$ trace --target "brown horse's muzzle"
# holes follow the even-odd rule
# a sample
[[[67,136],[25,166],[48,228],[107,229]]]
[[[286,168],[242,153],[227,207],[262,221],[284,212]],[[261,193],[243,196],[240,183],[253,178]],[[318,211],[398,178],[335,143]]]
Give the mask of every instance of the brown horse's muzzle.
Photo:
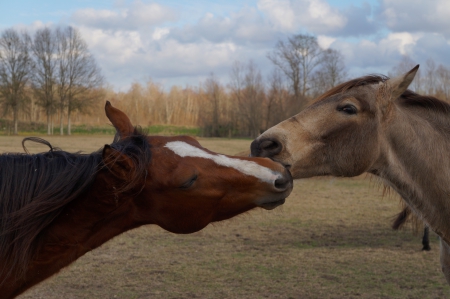
[[[285,199],[291,192],[293,188],[293,179],[288,169],[284,168],[284,172],[280,172],[280,176],[275,180],[273,185],[273,189],[275,193],[268,197],[263,198],[256,203],[259,207],[269,210],[273,209],[285,203]]]

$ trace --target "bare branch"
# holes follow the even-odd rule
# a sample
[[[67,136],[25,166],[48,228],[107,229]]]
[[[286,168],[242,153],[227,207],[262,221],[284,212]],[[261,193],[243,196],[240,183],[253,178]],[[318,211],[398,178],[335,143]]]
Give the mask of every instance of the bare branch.
[[[33,62],[30,55],[30,48],[31,40],[29,36],[26,32],[19,33],[14,29],[7,29],[1,34],[0,39],[0,99],[4,107],[4,111],[7,112],[10,107],[13,112],[14,130],[14,134],[18,134],[18,113],[20,108],[27,99],[25,92],[25,88],[30,79],[31,70],[33,69]]]

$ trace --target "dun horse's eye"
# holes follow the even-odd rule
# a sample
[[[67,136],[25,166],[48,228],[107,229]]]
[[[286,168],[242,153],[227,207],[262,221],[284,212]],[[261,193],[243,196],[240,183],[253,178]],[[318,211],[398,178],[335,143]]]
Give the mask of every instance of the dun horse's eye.
[[[347,114],[352,115],[357,113],[357,109],[354,105],[348,104],[345,105],[341,107],[337,107],[339,108],[336,110],[343,112]]]
[[[182,185],[179,187],[182,189],[187,189],[192,186],[197,179],[198,177],[199,176],[195,175],[186,182]]]

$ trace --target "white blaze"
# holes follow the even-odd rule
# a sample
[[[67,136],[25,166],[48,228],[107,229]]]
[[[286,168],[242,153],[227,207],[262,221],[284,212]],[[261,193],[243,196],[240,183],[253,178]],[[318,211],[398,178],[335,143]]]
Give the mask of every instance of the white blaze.
[[[260,165],[254,162],[245,160],[231,158],[220,154],[214,155],[206,152],[185,142],[177,141],[168,142],[165,146],[176,154],[182,157],[196,157],[208,159],[213,161],[217,164],[222,166],[229,167],[233,168],[247,175],[256,177],[262,181],[267,182],[272,184],[275,180],[281,176],[280,173],[274,171],[266,167]]]

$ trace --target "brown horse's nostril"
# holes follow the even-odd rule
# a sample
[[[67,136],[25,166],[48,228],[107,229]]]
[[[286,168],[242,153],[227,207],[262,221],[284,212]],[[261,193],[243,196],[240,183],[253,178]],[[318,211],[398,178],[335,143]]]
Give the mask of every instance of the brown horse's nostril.
[[[274,184],[275,186],[275,188],[282,190],[286,190],[289,185],[291,181],[291,179],[287,177],[282,177],[277,179],[276,179]]]
[[[251,155],[257,157],[257,156],[264,157],[268,157],[270,158],[276,155],[281,152],[282,148],[282,144],[277,140],[272,138],[265,138],[267,139],[255,140],[253,141],[251,145]]]

